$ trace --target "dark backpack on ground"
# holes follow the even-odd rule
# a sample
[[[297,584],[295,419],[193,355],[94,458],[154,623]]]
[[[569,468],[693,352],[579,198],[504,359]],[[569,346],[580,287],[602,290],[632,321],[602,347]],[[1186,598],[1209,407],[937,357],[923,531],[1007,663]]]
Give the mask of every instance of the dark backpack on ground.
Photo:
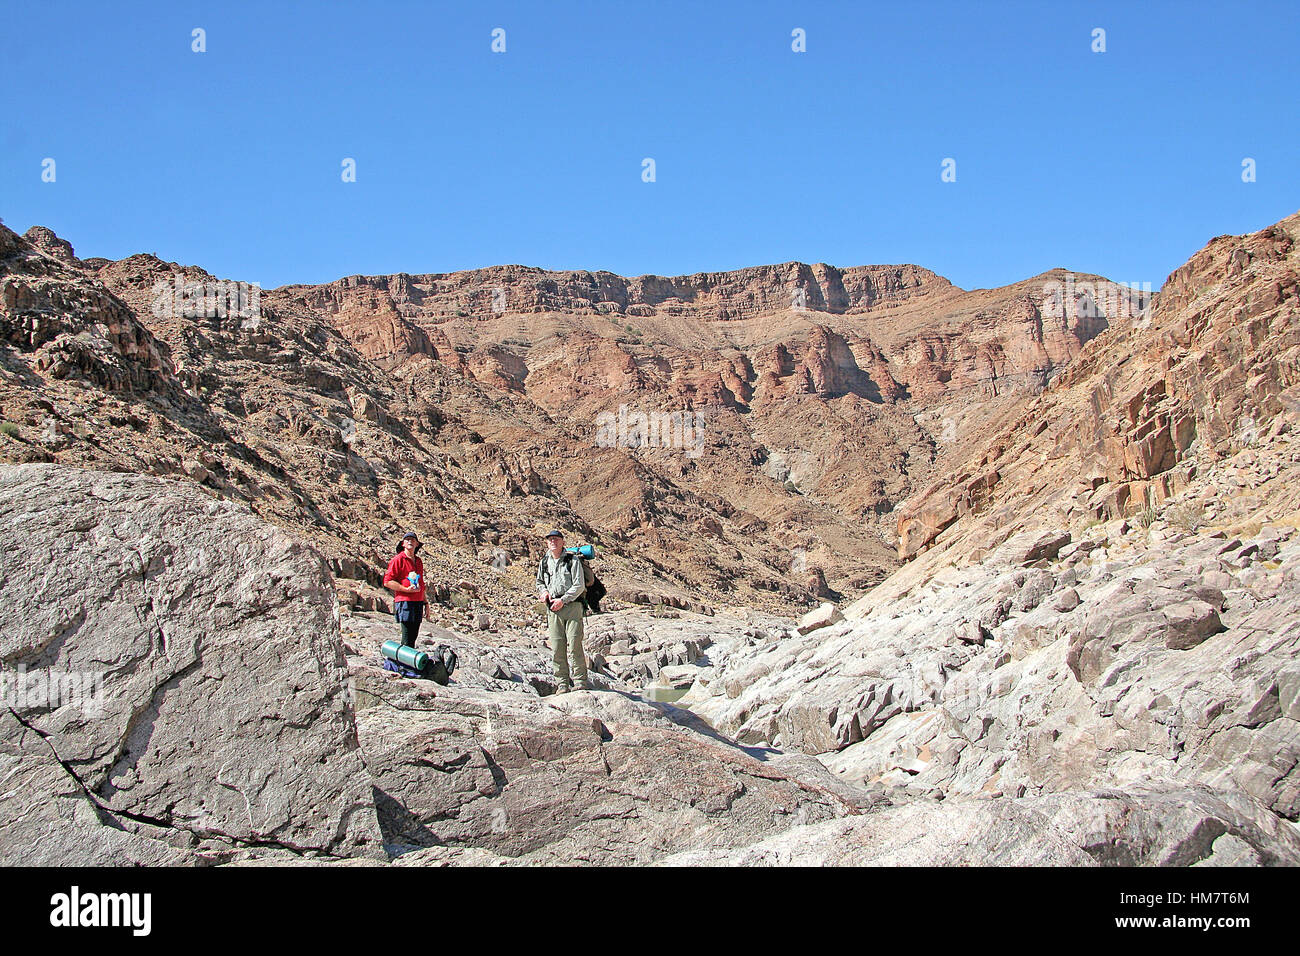
[[[381,658],[381,663],[384,669],[401,675],[408,678],[433,680],[441,685],[447,685],[458,663],[457,655],[449,645],[441,644],[427,653],[428,661],[423,672],[387,658]]]
[[[447,685],[458,663],[458,658],[454,651],[449,645],[439,643],[429,654],[429,661],[424,676],[442,685]]]

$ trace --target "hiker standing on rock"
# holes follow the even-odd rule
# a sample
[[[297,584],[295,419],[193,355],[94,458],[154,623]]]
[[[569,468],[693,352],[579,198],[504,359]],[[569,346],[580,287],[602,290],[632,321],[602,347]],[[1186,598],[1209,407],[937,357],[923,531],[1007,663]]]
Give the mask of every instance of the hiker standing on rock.
[[[557,682],[557,695],[575,689],[590,689],[583,646],[583,629],[585,577],[581,559],[565,550],[563,534],[556,529],[546,535],[547,552],[542,555],[536,577],[539,598],[547,605],[548,634],[553,653],[554,674]]]
[[[401,624],[403,645],[415,647],[422,618],[429,621],[433,617],[426,599],[424,569],[421,559],[416,556],[422,545],[414,531],[406,534],[398,545],[396,554],[389,562],[383,580],[383,586],[394,592],[394,607],[396,620]]]

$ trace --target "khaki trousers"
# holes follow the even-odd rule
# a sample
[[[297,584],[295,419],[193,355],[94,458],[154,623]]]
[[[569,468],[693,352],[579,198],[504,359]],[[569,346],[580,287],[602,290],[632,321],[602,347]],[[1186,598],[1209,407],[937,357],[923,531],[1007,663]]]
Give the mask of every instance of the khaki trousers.
[[[548,624],[548,636],[553,653],[554,675],[559,685],[585,683],[588,679],[583,641],[583,604],[579,601],[574,601],[557,612],[547,610]]]

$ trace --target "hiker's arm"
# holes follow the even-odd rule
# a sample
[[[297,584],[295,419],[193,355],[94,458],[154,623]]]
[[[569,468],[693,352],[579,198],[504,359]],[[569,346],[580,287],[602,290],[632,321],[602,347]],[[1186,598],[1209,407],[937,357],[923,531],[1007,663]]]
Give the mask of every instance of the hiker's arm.
[[[393,572],[391,565],[386,571],[383,581],[383,586],[397,594],[401,594],[406,595],[418,593],[418,589],[413,589],[400,582]]]
[[[551,600],[550,593],[543,576],[542,566],[539,565],[535,578],[539,599],[546,601],[549,604]]]
[[[585,592],[585,575],[581,567],[581,563],[577,558],[570,562],[571,567],[576,567],[576,578],[574,583],[558,599],[562,604],[567,605],[576,600]]]

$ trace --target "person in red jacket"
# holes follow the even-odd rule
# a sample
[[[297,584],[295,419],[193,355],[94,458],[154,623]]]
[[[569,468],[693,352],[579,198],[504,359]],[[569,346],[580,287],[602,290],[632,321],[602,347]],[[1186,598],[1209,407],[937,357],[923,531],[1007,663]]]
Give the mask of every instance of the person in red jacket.
[[[416,555],[422,546],[415,532],[410,532],[400,541],[396,554],[389,562],[383,580],[384,587],[394,592],[395,616],[402,628],[402,643],[407,646],[415,647],[422,618],[429,621],[432,617],[430,608],[426,599],[424,569],[421,559]]]

